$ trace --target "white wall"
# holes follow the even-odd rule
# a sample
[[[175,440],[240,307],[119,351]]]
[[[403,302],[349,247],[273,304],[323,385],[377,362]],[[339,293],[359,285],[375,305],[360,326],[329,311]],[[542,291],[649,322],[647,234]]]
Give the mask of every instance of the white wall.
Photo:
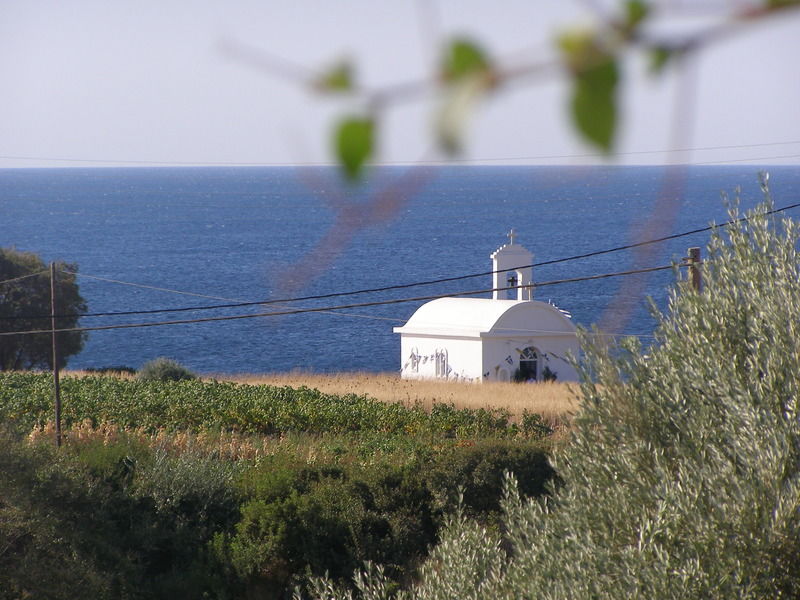
[[[480,343],[479,339],[435,337],[430,336],[402,334],[401,339],[401,376],[405,379],[425,379],[444,378],[450,380],[473,380],[480,377],[482,365]],[[447,363],[442,376],[437,377],[436,368],[436,354],[447,351]],[[419,357],[415,368],[412,352]]]

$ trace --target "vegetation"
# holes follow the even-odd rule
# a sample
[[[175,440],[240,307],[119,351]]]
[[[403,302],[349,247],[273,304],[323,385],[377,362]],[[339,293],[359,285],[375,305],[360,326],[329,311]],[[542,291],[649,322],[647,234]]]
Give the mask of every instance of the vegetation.
[[[204,431],[198,434],[137,431],[109,425],[92,426],[89,422],[69,428],[61,452],[53,449],[51,432],[35,430],[28,442],[7,430],[0,432],[4,449],[0,462],[0,598],[39,597],[147,598],[186,597],[237,598],[280,598],[309,574],[345,578],[365,560],[384,563],[394,582],[406,584],[430,546],[435,543],[446,514],[455,510],[459,486],[471,515],[490,525],[497,522],[503,470],[519,471],[523,493],[541,495],[553,474],[540,441],[483,439],[463,440],[363,432],[314,436],[299,434],[268,438]]]
[[[468,514],[493,527],[497,525],[504,470],[518,472],[524,494],[545,494],[545,483],[555,475],[546,458],[546,428],[535,413],[513,424],[506,410],[460,410],[442,403],[427,411],[418,405],[388,404],[362,396],[325,394],[312,389],[195,381],[151,381],[94,374],[62,379],[64,443],[60,451],[53,449],[51,378],[45,373],[0,373],[0,443],[7,450],[0,459],[0,598],[38,597],[163,598],[172,596],[225,598],[284,597],[309,574],[344,579],[364,561],[381,562],[395,585],[409,585],[417,566],[437,539],[446,515],[455,510],[460,487]]]
[[[237,516],[237,499],[231,484],[236,466],[189,455],[174,457],[123,440],[109,445],[98,442],[65,446],[61,453],[44,444],[30,446],[20,442],[18,437],[4,431],[0,437],[5,451],[0,454],[0,556],[0,598],[132,598],[203,597],[204,593],[225,587],[227,581],[204,544],[215,530],[231,526]]]
[[[800,254],[797,249],[799,226],[790,220],[773,223],[766,203],[741,222],[734,208],[729,226],[714,235],[703,267],[704,291],[696,292],[684,281],[672,292],[667,314],[661,316],[655,344],[645,352],[636,340],[626,340],[618,349],[597,345],[584,333],[586,359],[582,408],[576,418],[570,442],[554,462],[564,484],[548,503],[520,498],[513,476],[507,480],[502,528],[493,531],[457,512],[421,570],[419,582],[398,598],[797,598],[800,594],[800,420],[797,401],[800,390]],[[362,597],[375,600],[394,596],[381,571],[371,566],[355,579]],[[314,595],[318,598],[351,597],[328,581],[316,580]]]
[[[144,364],[138,372],[136,377],[143,381],[178,381],[196,379],[196,374],[176,361],[165,357],[160,357]]]
[[[26,331],[50,328],[51,300],[51,284],[47,268],[38,255],[9,248],[0,248],[0,296],[0,334],[17,331]],[[44,368],[52,368],[52,335],[48,332],[41,335],[0,335],[0,370],[14,370]],[[87,311],[86,301],[80,295],[75,275],[78,265],[58,263],[56,267],[56,312],[59,317],[56,321],[56,328],[72,328],[77,326],[78,317],[73,315]],[[59,367],[65,367],[68,357],[80,352],[86,339],[86,332],[63,332],[58,335]]]
[[[467,445],[450,444],[434,449],[417,441],[395,439],[390,441],[366,438],[357,442],[355,447],[339,446],[340,460],[355,448],[362,457],[371,457],[366,463],[341,460],[331,463],[310,464],[276,455],[250,470],[241,482],[245,500],[241,507],[241,518],[233,532],[218,535],[213,546],[255,590],[278,591],[302,582],[301,574],[345,578],[366,559],[384,564],[393,583],[409,583],[417,565],[435,541],[445,515],[456,507],[456,489],[462,485],[472,513],[488,524],[496,521],[501,491],[503,469],[521,470],[526,494],[541,495],[553,473],[539,444],[483,440]]]
[[[310,387],[330,394],[341,395],[355,391],[388,403],[419,404],[428,411],[436,404],[452,404],[458,408],[496,408],[509,410],[513,419],[520,419],[525,411],[536,413],[549,425],[555,428],[565,427],[570,417],[578,408],[578,384],[562,382],[539,382],[535,385],[522,386],[509,382],[485,382],[479,385],[465,385],[461,382],[438,380],[416,380],[400,379],[396,373],[351,373],[319,374],[299,372],[293,373],[234,376],[231,380],[245,383],[297,387]]]
[[[353,394],[331,395],[307,388],[278,387],[195,380],[171,381],[148,381],[124,379],[108,376],[63,378],[61,385],[63,400],[62,417],[66,427],[89,420],[93,424],[106,423],[128,428],[144,428],[148,430],[231,430],[247,434],[276,435],[290,433],[341,433],[357,431],[456,438],[491,437],[540,437],[545,428],[536,414],[519,423],[512,422],[508,411],[503,409],[457,409],[449,404],[436,404],[428,411],[418,404],[408,407],[398,404],[386,404],[370,398]],[[24,434],[35,427],[44,427],[52,415],[51,377],[43,373],[0,373],[0,420]]]

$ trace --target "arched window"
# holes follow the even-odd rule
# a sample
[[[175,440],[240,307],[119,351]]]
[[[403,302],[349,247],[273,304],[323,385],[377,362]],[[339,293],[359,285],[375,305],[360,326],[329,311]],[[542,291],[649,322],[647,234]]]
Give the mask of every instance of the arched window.
[[[539,354],[535,347],[527,347],[520,352],[519,375],[519,379],[522,381],[537,381],[539,378]]]
[[[446,378],[448,374],[447,370],[448,368],[448,357],[447,350],[443,350],[441,351],[436,351],[435,356],[435,373],[436,377]]]
[[[509,288],[507,291],[507,299],[517,300],[518,295],[518,290],[514,289],[519,283],[519,273],[512,271],[507,272],[507,287]]]
[[[419,373],[419,365],[421,358],[418,351],[417,347],[413,347],[411,351],[410,359],[409,359],[411,371],[414,373]]]

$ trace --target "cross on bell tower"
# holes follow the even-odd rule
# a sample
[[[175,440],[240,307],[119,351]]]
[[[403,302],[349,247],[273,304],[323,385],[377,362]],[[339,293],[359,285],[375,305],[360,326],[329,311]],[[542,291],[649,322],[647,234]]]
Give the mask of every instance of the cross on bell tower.
[[[509,245],[514,245],[514,240],[517,235],[513,227],[507,235],[508,239],[510,240]]]

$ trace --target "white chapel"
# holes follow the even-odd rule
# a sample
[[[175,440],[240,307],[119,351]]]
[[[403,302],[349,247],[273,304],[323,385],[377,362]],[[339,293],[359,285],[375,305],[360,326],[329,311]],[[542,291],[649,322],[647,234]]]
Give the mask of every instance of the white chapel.
[[[532,253],[515,241],[516,235],[513,229],[508,235],[510,241],[491,254],[493,269],[493,298],[443,298],[430,301],[419,308],[404,325],[393,330],[401,335],[401,377],[407,379],[440,379],[466,381],[541,381],[555,378],[559,381],[575,381],[579,377],[567,358],[578,356],[579,348],[574,326],[568,313],[550,303],[533,300]]]

